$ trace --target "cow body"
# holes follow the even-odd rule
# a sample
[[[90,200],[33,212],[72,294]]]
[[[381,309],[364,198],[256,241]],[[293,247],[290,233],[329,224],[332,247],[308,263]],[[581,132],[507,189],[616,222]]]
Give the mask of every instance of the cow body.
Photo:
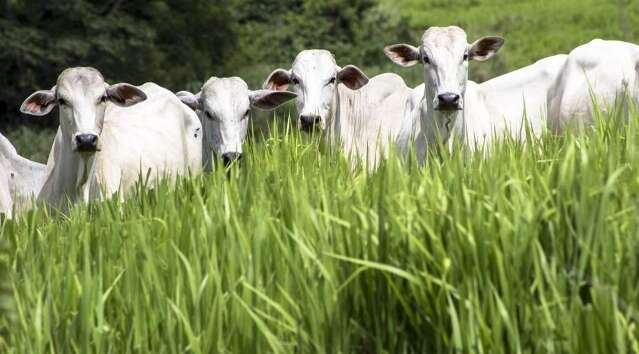
[[[555,83],[548,94],[549,116],[549,128],[555,132],[562,132],[570,126],[587,126],[593,124],[594,109],[593,100],[601,111],[607,111],[619,103],[623,109],[627,110],[629,100],[639,104],[639,46],[629,43],[618,41],[608,41],[597,39],[573,49],[568,56]]]
[[[394,74],[382,74],[371,78],[367,85],[358,90],[352,90],[344,86],[338,87],[332,106],[331,116],[328,120],[328,127],[324,133],[326,139],[334,146],[340,146],[345,154],[365,163],[370,167],[374,167],[387,155],[389,147],[397,137],[401,129],[405,102],[412,92],[410,88],[406,86],[402,78]]]
[[[106,117],[102,135],[101,151],[97,153],[96,174],[98,184],[107,197],[120,190],[125,196],[140,179],[150,184],[162,177],[172,178],[189,173],[198,173],[202,167],[202,142],[203,136],[202,127],[196,114],[182,104],[172,92],[153,83],[147,83],[139,87],[147,96],[147,100],[132,107],[122,107],[111,104],[107,106]]]
[[[0,212],[10,217],[16,212],[27,210],[31,207],[44,182],[46,174],[46,165],[29,160],[19,155],[8,139],[0,134]]]
[[[424,68],[424,85],[415,89],[407,102],[402,131],[397,143],[400,150],[406,152],[411,144],[415,145],[418,158],[423,160],[427,147],[439,141],[451,147],[456,140],[469,149],[483,148],[496,139],[507,136],[517,140],[526,140],[528,131],[534,136],[539,136],[545,126],[547,94],[566,59],[564,54],[541,60],[534,64],[480,84],[468,80],[468,68],[470,60],[483,61],[493,57],[505,41],[499,37],[484,37],[471,44],[467,43],[466,33],[459,27],[432,27],[425,31],[419,48],[406,44],[396,44],[385,48],[386,55],[398,65],[407,67],[422,63]],[[421,95],[416,91],[423,90]]]
[[[566,54],[561,54],[542,59],[533,64],[487,81],[477,86],[480,111],[485,112],[494,123],[496,132],[506,132],[505,135],[524,141],[526,136],[527,123],[531,134],[538,138],[546,126],[548,117],[547,102],[548,93],[558,76],[567,58]],[[474,112],[469,112],[466,117],[473,120]]]
[[[548,91],[555,81],[566,59],[566,55],[557,55],[539,61],[534,64],[479,84],[472,81],[467,82],[464,97],[464,107],[457,118],[451,120],[451,136],[447,142],[451,148],[453,141],[459,141],[463,145],[471,148],[482,147],[490,143],[497,138],[509,137],[521,141],[525,141],[528,133],[538,138],[546,125]],[[415,89],[407,106],[403,129],[398,142],[399,149],[405,152],[412,141],[415,145],[417,156],[422,159],[427,146],[437,141],[437,130],[434,112],[429,115],[425,86],[422,85]],[[417,94],[421,88],[421,94]]]

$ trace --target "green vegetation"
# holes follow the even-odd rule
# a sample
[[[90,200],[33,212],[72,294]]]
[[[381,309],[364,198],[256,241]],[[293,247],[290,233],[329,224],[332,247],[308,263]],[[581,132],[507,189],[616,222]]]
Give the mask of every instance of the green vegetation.
[[[260,144],[251,144],[241,168],[179,181],[176,187],[164,185],[124,202],[112,201],[72,209],[68,216],[50,215],[41,209],[3,224],[1,240],[7,242],[12,260],[9,277],[16,298],[16,324],[8,328],[8,352],[25,353],[401,353],[638,353],[639,250],[639,118],[625,125],[612,122],[578,135],[550,136],[526,146],[508,142],[495,148],[488,158],[460,151],[430,157],[425,168],[393,157],[373,175],[353,170],[343,159],[292,128],[274,129]]]
[[[138,84],[151,81],[175,91],[187,89],[196,90],[211,76],[241,76],[253,87],[259,87],[274,67],[290,65],[297,52],[310,47],[330,49],[341,63],[357,63],[364,66],[387,64],[379,43],[398,37],[408,39],[407,24],[392,14],[381,11],[376,0],[288,0],[273,2],[253,0],[70,0],[62,2],[43,0],[0,0],[0,42],[3,46],[0,56],[0,76],[4,85],[0,93],[0,128],[23,123],[18,110],[23,100],[35,90],[52,87],[61,70],[75,66],[92,66],[98,68],[109,82],[127,82]],[[49,128],[57,127],[56,119],[29,119]]]
[[[639,353],[639,170],[639,114],[622,125],[615,119],[577,135],[547,136],[526,146],[511,142],[495,147],[488,157],[460,151],[429,157],[425,167],[393,157],[372,175],[353,169],[341,156],[284,123],[249,143],[242,166],[208,175],[181,179],[175,186],[164,184],[122,202],[115,200],[74,208],[65,216],[40,209],[0,224],[0,352],[33,353]],[[480,81],[599,37],[639,41],[639,9],[634,1],[383,0],[382,8],[371,0],[290,0],[274,3],[250,0],[69,1],[65,2],[0,0],[0,68],[5,85],[0,93],[0,126],[24,156],[45,162],[52,139],[56,119],[40,119],[34,129],[19,127],[18,104],[33,90],[51,85],[64,66],[95,65],[112,81],[156,81],[172,89],[195,89],[207,75],[240,75],[255,87],[274,67],[287,66],[298,51],[308,46],[333,49],[340,64],[359,64],[371,75],[388,69],[399,73],[413,85],[422,80],[420,71],[395,69],[380,52],[385,43],[415,42],[427,26],[457,24],[467,29],[471,40],[487,34],[502,34],[508,43],[494,61],[473,65],[471,78]]]

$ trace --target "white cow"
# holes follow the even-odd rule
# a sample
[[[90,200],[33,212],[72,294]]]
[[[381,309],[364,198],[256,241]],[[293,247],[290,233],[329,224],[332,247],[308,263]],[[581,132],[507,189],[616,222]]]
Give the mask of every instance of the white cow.
[[[297,55],[290,70],[278,69],[272,72],[264,83],[264,88],[276,90],[286,90],[290,84],[298,95],[297,100],[300,126],[304,130],[310,130],[315,126],[321,127],[325,138],[334,146],[341,146],[344,152],[353,158],[365,161],[370,168],[374,167],[386,153],[390,144],[396,137],[400,130],[405,102],[411,91],[405,84],[402,78],[394,74],[381,74],[369,80],[361,70],[351,64],[341,69],[337,64],[332,54],[325,50],[304,50]]]
[[[101,150],[97,155],[96,166],[97,181],[107,197],[120,190],[125,196],[142,177],[149,186],[161,178],[173,178],[190,173],[197,174],[202,170],[202,152],[203,132],[202,126],[196,114],[181,103],[174,93],[154,83],[146,83],[138,87],[148,97],[145,101],[130,107],[108,104],[102,137]]]
[[[0,134],[0,213],[4,213],[6,216],[11,217],[14,211],[19,212],[29,209],[33,204],[43,184],[46,173],[46,165],[29,160],[19,155],[7,138]]]
[[[603,111],[613,108],[618,104],[627,111],[628,98],[635,103],[639,104],[639,46],[626,42],[595,39],[588,43],[575,48],[568,56],[558,78],[548,94],[549,110],[549,128],[555,132],[561,132],[570,126],[586,126],[593,124],[593,99],[597,104],[598,108]]]
[[[189,107],[198,113],[203,129],[203,154],[204,169],[210,171],[213,167],[213,154],[221,156],[226,166],[241,158],[243,153],[242,145],[246,138],[251,106],[264,110],[272,110],[297,96],[295,93],[283,91],[261,90],[249,90],[247,84],[239,77],[223,78],[211,77],[203,86],[200,92],[194,95],[186,91],[177,92],[178,98]]]
[[[415,89],[407,105],[405,121],[397,143],[401,151],[414,142],[418,156],[422,160],[427,146],[440,140],[451,148],[454,141],[459,140],[463,145],[472,149],[483,146],[500,137],[507,136],[524,140],[526,136],[526,123],[530,126],[532,134],[538,137],[544,125],[546,97],[549,88],[554,81],[565,58],[561,55],[541,60],[532,65],[486,82],[480,85],[468,80],[468,60],[483,61],[489,59],[500,49],[505,41],[499,37],[484,37],[471,44],[467,43],[466,34],[462,29],[452,26],[444,28],[433,27],[425,31],[419,48],[404,44],[393,45],[385,48],[386,55],[397,64],[405,67],[412,66],[420,62],[424,65],[425,84]],[[415,92],[421,88],[421,95]]]
[[[21,108],[22,112],[33,115],[43,115],[51,111],[55,105],[59,107],[60,125],[49,157],[46,180],[38,198],[51,205],[66,208],[68,202],[86,202],[103,194],[107,197],[121,189],[126,193],[138,180],[138,176],[155,178],[160,175],[182,173],[190,168],[196,171],[201,167],[201,126],[197,117],[191,110],[185,108],[171,92],[153,84],[145,84],[139,88],[128,84],[107,85],[99,71],[92,68],[73,68],[65,70],[60,76],[54,89],[36,92],[26,99]]]

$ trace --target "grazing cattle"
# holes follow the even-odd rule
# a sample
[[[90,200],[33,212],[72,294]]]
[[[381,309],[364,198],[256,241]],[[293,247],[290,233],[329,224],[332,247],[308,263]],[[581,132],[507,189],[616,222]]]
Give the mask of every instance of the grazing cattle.
[[[618,41],[607,41],[596,39],[575,49],[570,53],[561,70],[560,74],[548,95],[549,115],[549,128],[555,132],[561,132],[571,126],[587,126],[593,123],[593,109],[606,111],[618,105],[627,112],[629,100],[639,104],[639,45]],[[593,102],[599,107],[594,109]]]
[[[7,138],[0,134],[0,212],[11,218],[14,212],[27,211],[32,205],[43,184],[46,173],[46,165],[35,162],[22,157],[17,153],[14,147]]]
[[[405,101],[412,91],[405,84],[402,78],[394,74],[381,74],[369,80],[357,67],[351,65],[341,68],[337,65],[332,54],[325,50],[304,50],[297,55],[290,70],[278,69],[272,72],[264,84],[264,88],[276,90],[286,90],[291,84],[298,95],[297,100],[299,115],[299,123],[302,129],[307,131],[318,125],[323,131],[324,137],[334,146],[341,146],[344,152],[350,156],[365,161],[370,168],[374,167],[386,153],[390,142],[394,141],[400,129]]]
[[[468,65],[470,60],[484,61],[490,58],[500,49],[505,41],[499,37],[484,37],[471,44],[467,43],[466,34],[462,29],[453,26],[444,28],[434,27],[425,31],[419,48],[404,44],[393,45],[385,48],[386,55],[397,64],[408,67],[421,62],[424,66],[425,84],[421,95],[414,91],[407,105],[406,118],[398,142],[399,149],[405,151],[410,144],[416,144],[418,157],[422,159],[427,145],[434,143],[439,139],[451,147],[455,140],[472,149],[483,146],[495,139],[506,135],[522,140],[526,138],[526,123],[530,126],[532,134],[537,136],[541,133],[546,115],[545,102],[547,92],[558,72],[566,56],[556,56],[542,60],[530,66],[499,77],[479,85],[468,80]]]
[[[198,113],[203,129],[203,154],[204,169],[210,171],[213,167],[213,153],[221,157],[226,166],[241,158],[243,153],[242,146],[248,132],[248,122],[251,107],[266,110],[272,110],[298,96],[294,93],[283,91],[261,90],[249,90],[247,84],[239,77],[223,78],[211,77],[203,86],[200,92],[193,94],[184,90],[176,94],[183,103]]]
[[[47,164],[47,177],[38,198],[50,204],[65,209],[68,202],[87,202],[102,195],[108,197],[120,189],[127,191],[134,185],[140,175],[153,177],[182,173],[190,167],[201,168],[201,137],[197,134],[202,130],[199,121],[193,112],[185,108],[171,92],[153,84],[145,84],[139,88],[128,84],[107,85],[98,70],[80,67],[68,69],[61,73],[54,88],[36,92],[26,99],[21,108],[22,112],[33,115],[44,115],[50,112],[55,106],[59,107],[60,124]]]

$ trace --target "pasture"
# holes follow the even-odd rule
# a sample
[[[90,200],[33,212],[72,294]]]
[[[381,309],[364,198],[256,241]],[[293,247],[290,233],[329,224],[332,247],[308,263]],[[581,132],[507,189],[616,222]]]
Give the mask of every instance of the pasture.
[[[547,135],[527,147],[514,142],[498,145],[487,159],[479,153],[455,153],[430,156],[424,169],[393,156],[373,174],[354,171],[346,160],[290,126],[278,126],[258,144],[249,144],[243,166],[201,177],[180,179],[175,186],[163,185],[151,191],[140,192],[123,204],[117,200],[73,208],[67,216],[48,215],[42,208],[2,224],[6,293],[15,306],[4,306],[4,351],[19,353],[216,353],[438,353],[461,352],[494,353],[639,353],[638,311],[639,187],[639,115],[626,124],[611,120],[581,134]]]
[[[461,87],[429,87],[430,72],[448,57],[429,54],[418,41],[426,27],[458,24],[466,30],[470,42],[452,55],[460,62],[450,66],[479,83],[574,48],[597,37],[639,43],[639,11],[635,0],[596,1],[412,0],[292,0],[265,2],[251,0],[109,1],[74,0],[65,5],[43,5],[37,0],[7,1],[0,8],[0,42],[9,43],[0,54],[0,75],[7,83],[0,94],[0,129],[24,156],[42,163],[48,160],[56,128],[66,120],[67,153],[52,164],[74,177],[64,179],[79,201],[62,213],[41,204],[10,219],[0,215],[0,353],[339,353],[343,354],[402,353],[639,353],[639,111],[634,103],[621,100],[619,107],[594,107],[594,125],[555,134],[551,129],[527,130],[525,143],[511,137],[473,152],[460,142],[480,114]],[[168,96],[203,125],[190,130],[154,123],[169,110],[159,104],[131,118],[153,118],[102,156],[107,166],[116,156],[137,158],[124,147],[144,147],[143,159],[155,155],[160,166],[170,145],[164,133],[204,140],[204,154],[218,154],[214,171],[149,182],[152,173],[144,175],[126,198],[89,199],[78,186],[95,169],[62,168],[59,161],[86,161],[108,149],[73,150],[80,128],[68,127],[76,112],[53,85],[60,71],[75,65],[91,65],[104,72],[92,97],[80,88],[78,97],[103,110],[88,119],[101,129],[112,84],[154,82],[180,97]],[[353,162],[343,151],[364,133],[330,140],[336,128],[377,115],[396,124],[395,117],[420,119],[420,138],[429,137],[427,148],[417,152],[414,130],[398,129],[389,135],[390,155],[375,168]],[[426,98],[409,116],[391,108],[415,103],[403,95],[397,106],[377,98],[387,94],[339,97],[358,65],[367,76],[391,72],[400,75],[411,88],[426,81]],[[561,92],[547,84],[543,90],[518,91],[512,75],[495,84],[469,86],[483,98],[497,91],[487,106],[485,121],[496,122],[521,103],[526,113],[537,114],[527,103],[535,95],[542,97],[545,113]],[[504,36],[507,44],[492,60],[467,66],[474,40],[490,35]],[[247,82],[218,101],[201,87],[208,77],[236,76]],[[400,69],[384,56],[385,45],[414,44],[414,69]],[[44,112],[37,104],[58,106],[49,117],[28,118],[20,113],[21,104],[33,91],[47,89],[49,97],[21,106]],[[295,52],[324,47],[326,66],[312,62],[312,71],[295,68]],[[603,54],[604,78],[619,85],[618,51]],[[226,131],[240,141],[224,145],[222,120],[243,128]],[[298,110],[292,102],[272,113],[258,113],[250,108],[270,109],[293,97],[296,92]],[[272,88],[289,92],[265,92],[263,84],[270,72],[278,74]],[[440,109],[436,104],[455,93],[457,106]],[[566,87],[587,90],[581,81],[567,80]],[[282,96],[254,105],[258,95]],[[468,120],[449,129],[450,116]],[[160,138],[143,141],[153,127]],[[523,78],[544,78],[540,69]],[[408,138],[407,158],[399,139]],[[12,170],[3,167],[2,176],[14,178]],[[441,127],[446,127],[447,141],[441,144]],[[177,162],[193,162],[178,153]],[[361,76],[358,82],[376,87]]]

